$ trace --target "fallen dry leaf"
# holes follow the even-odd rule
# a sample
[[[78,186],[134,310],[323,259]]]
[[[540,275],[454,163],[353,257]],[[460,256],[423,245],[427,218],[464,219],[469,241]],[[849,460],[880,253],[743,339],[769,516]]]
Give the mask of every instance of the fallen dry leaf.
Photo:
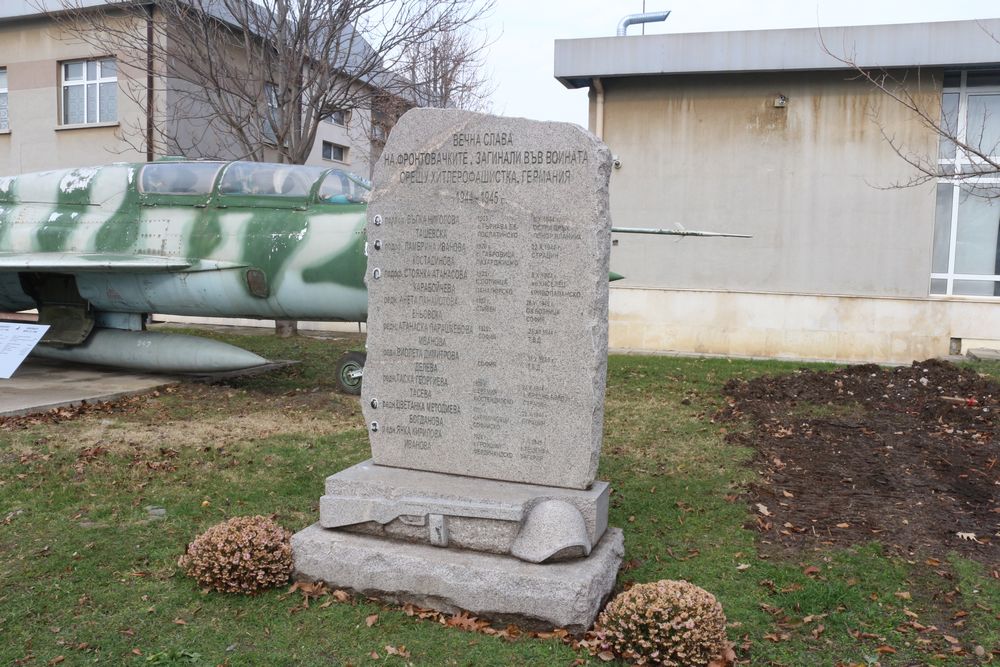
[[[969,532],[957,532],[956,535],[961,539],[967,541],[971,541],[975,542],[979,544],[983,544],[977,537],[975,533]]]
[[[376,614],[371,615],[367,616],[365,622],[367,627],[371,627],[376,624],[380,617]]]

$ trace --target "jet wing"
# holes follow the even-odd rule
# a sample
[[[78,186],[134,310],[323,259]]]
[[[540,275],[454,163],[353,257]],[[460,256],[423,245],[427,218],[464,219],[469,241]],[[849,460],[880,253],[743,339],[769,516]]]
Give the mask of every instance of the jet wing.
[[[239,268],[247,265],[230,262],[214,260],[188,260],[183,258],[142,255],[127,255],[96,253],[89,254],[71,253],[0,253],[0,272],[7,271],[54,272],[67,273],[88,272],[137,273],[184,272],[220,270]]]

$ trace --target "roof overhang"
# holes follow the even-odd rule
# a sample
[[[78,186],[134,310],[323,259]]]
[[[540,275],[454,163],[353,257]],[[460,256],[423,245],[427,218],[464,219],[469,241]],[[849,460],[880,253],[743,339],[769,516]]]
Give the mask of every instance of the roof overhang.
[[[124,3],[120,0],[4,0],[0,5],[0,23],[41,17],[49,13],[60,13],[106,6],[113,6],[117,4],[132,4],[131,1]],[[148,0],[150,5],[152,0]]]
[[[731,73],[847,69],[847,65],[836,57],[849,59],[861,67],[898,68],[929,67],[967,67],[997,65],[1000,61],[1000,18],[982,20],[860,26],[668,34],[555,40],[554,76],[568,88],[587,87],[593,78],[704,73]]]

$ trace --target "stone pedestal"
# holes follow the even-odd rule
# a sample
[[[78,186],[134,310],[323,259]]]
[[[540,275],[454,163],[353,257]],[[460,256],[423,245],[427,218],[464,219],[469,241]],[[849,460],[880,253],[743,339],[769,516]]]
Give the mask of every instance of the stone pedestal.
[[[589,556],[563,562],[541,564],[527,563],[512,557],[416,544],[323,528],[315,523],[292,537],[296,579],[321,580],[332,586],[401,604],[407,602],[449,613],[465,610],[477,616],[503,622],[513,622],[530,629],[560,627],[577,633],[589,628],[613,588],[624,550],[622,533],[619,529],[609,528]]]
[[[336,528],[383,537],[499,554],[510,554],[530,563],[587,556],[603,535],[607,526],[609,486],[604,482],[596,482],[586,491],[507,482],[376,465],[369,460],[328,477],[326,481],[326,493],[320,500],[320,525],[325,528]]]
[[[320,506],[320,522],[293,536],[296,577],[450,612],[462,609],[487,618],[584,631],[593,621],[613,588],[623,551],[622,532],[607,527],[608,485],[595,479],[601,443],[606,375],[608,275],[611,234],[607,189],[611,166],[610,150],[595,137],[575,125],[496,117],[456,110],[416,109],[406,113],[393,130],[377,165],[367,224],[368,351],[361,398],[373,459],[328,477]]]

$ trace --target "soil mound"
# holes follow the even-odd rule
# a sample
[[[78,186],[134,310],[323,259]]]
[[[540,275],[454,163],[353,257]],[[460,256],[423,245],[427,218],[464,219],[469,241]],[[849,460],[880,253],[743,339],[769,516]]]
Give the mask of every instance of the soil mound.
[[[827,372],[804,370],[789,374],[726,383],[724,390],[728,403],[722,418],[745,421],[750,428],[729,435],[731,440],[756,449],[754,464],[765,482],[751,490],[751,500],[763,538],[793,548],[834,544],[841,545],[876,540],[904,554],[944,555],[951,550],[992,565],[1000,563],[1000,444],[997,437],[1000,384],[973,371],[934,359],[894,369],[865,364]]]

